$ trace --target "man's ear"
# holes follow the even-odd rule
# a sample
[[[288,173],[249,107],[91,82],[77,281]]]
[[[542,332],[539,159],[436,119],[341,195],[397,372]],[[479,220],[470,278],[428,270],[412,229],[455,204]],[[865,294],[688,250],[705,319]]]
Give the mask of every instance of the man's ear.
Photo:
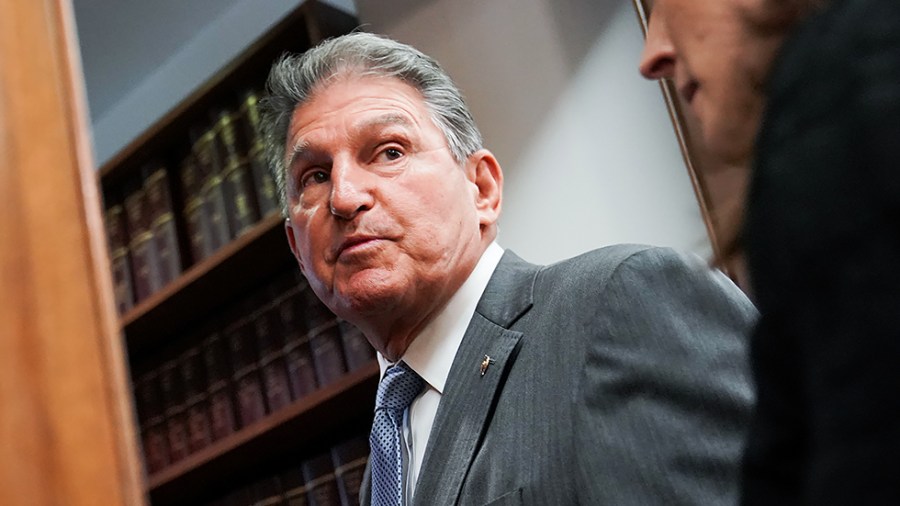
[[[480,149],[468,157],[467,177],[476,187],[475,202],[481,228],[492,226],[498,221],[501,210],[502,198],[503,177],[502,168],[493,154],[488,149]]]
[[[285,232],[287,237],[290,248],[297,262],[302,273],[305,275],[304,267],[296,241],[296,237],[294,231],[294,226],[289,218],[284,221]]]

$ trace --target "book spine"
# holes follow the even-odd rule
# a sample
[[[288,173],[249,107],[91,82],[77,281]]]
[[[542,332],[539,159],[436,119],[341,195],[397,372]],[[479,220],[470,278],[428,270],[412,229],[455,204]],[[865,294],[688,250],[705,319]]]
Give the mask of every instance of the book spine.
[[[134,273],[134,292],[136,301],[139,302],[148,298],[155,290],[153,282],[157,277],[154,273],[156,269],[155,250],[153,247],[153,237],[151,232],[145,232],[131,240],[130,244]]]
[[[256,311],[251,319],[260,355],[260,369],[265,389],[267,404],[272,413],[290,404],[291,400],[291,392],[284,355],[284,344],[283,335],[276,331],[275,318],[275,307],[270,303]]]
[[[276,182],[270,171],[264,145],[260,144],[255,144],[250,147],[247,155],[247,159],[252,177],[253,177],[257,200],[261,215],[264,216],[280,212],[279,193]]]
[[[109,244],[115,303],[119,314],[123,314],[133,307],[134,303],[130,257],[127,244],[128,240],[127,236],[124,212],[124,205],[116,203],[107,209],[105,215],[105,221]]]
[[[232,229],[239,235],[248,230],[259,220],[260,215],[250,167],[245,156],[240,153],[241,147],[232,115],[227,111],[222,110],[219,114],[217,123],[219,146],[221,150],[220,157],[225,162],[224,177],[229,189],[228,193],[233,197],[230,208]]]
[[[169,465],[169,456],[166,429],[158,375],[157,371],[151,371],[141,375],[135,383],[135,390],[136,404],[141,434],[145,465],[148,473],[154,473]]]
[[[213,250],[212,245],[211,229],[207,219],[208,215],[205,211],[205,200],[202,193],[202,184],[197,164],[190,153],[182,162],[180,168],[180,177],[182,185],[184,203],[183,210],[190,246],[191,256],[194,263],[199,262],[211,254]]]
[[[359,506],[359,493],[369,452],[368,440],[364,437],[356,437],[333,447],[331,453],[335,471],[336,481],[341,500],[342,506]]]
[[[281,326],[280,330],[285,340],[284,351],[292,397],[295,401],[300,399],[314,391],[318,385],[306,328],[303,324],[299,313],[303,290],[298,287],[294,287],[285,293],[278,299],[277,304]]]
[[[311,291],[304,294],[303,309],[303,315],[308,329],[313,330],[320,327],[324,327],[336,323],[336,317]]]
[[[306,483],[307,493],[310,506],[340,506],[341,502],[335,479],[334,470],[330,454],[324,454],[302,462],[301,466]]]
[[[181,271],[181,257],[174,217],[174,213],[167,167],[157,164],[144,167],[148,175],[144,181],[144,186],[150,211],[151,225],[159,266],[157,273],[159,277],[155,285],[162,287],[177,277]]]
[[[111,263],[114,291],[114,296],[117,310],[119,315],[123,315],[134,306],[131,266],[130,263],[130,256],[127,248],[120,248],[111,254]]]
[[[187,456],[189,452],[189,446],[186,413],[184,401],[184,388],[176,358],[165,363],[160,370],[160,381],[168,431],[168,443],[170,462],[176,462]]]
[[[309,340],[318,382],[321,387],[334,382],[341,378],[347,371],[340,342],[341,339],[336,320],[328,322],[309,332]]]
[[[338,319],[338,325],[344,352],[344,356],[348,370],[353,371],[371,362],[375,356],[375,352],[373,348],[359,329],[345,320]]]
[[[246,154],[250,167],[257,193],[257,198],[261,215],[265,216],[279,210],[279,198],[275,180],[269,169],[265,153],[264,143],[259,131],[260,116],[258,105],[258,95],[253,91],[248,91],[245,95],[237,120],[241,124],[238,130],[243,133],[244,137],[243,143],[247,150]]]
[[[134,297],[136,302],[140,302],[150,296],[156,289],[154,283],[158,280],[157,269],[156,252],[153,246],[153,236],[151,231],[145,192],[142,187],[132,188],[125,198],[125,211],[130,240],[129,247],[133,264]]]
[[[208,395],[210,414],[210,422],[213,440],[218,440],[231,434],[237,430],[234,401],[228,372],[229,368],[227,362],[225,345],[218,333],[213,333],[203,341],[202,351],[204,363],[206,367]]]
[[[212,441],[212,432],[208,404],[207,382],[205,376],[205,372],[199,346],[195,346],[186,351],[180,364],[185,393],[189,450],[192,453],[208,446]]]
[[[209,225],[210,236],[210,248],[212,252],[216,251],[230,242],[231,236],[227,215],[226,197],[222,177],[217,174],[213,174],[204,182],[203,191],[204,205],[203,209],[207,216],[207,221]]]
[[[153,230],[154,244],[157,251],[159,264],[159,283],[161,287],[176,279],[181,273],[180,249],[178,243],[178,238],[173,213],[168,213],[155,222]]]
[[[227,327],[223,334],[228,346],[230,358],[234,366],[233,377],[236,391],[239,419],[242,427],[249,425],[263,418],[267,412],[262,383],[259,375],[257,354],[252,345],[252,329],[247,318],[243,317]]]
[[[223,182],[222,174],[225,168],[221,166],[216,149],[215,129],[210,128],[201,135],[195,142],[192,149],[199,170],[202,175],[202,187],[201,191],[204,201],[204,207],[209,225],[210,235],[210,246],[212,251],[218,250],[230,241],[233,236],[228,220],[228,200]]]
[[[229,210],[231,214],[230,222],[236,232],[235,236],[240,235],[251,229],[259,219],[259,215],[252,187],[252,181],[248,165],[239,161],[227,165],[224,175],[225,181],[228,186],[228,193],[233,199]]]
[[[280,475],[280,478],[284,500],[287,506],[308,506],[306,482],[302,470],[300,466],[294,466],[289,468]]]

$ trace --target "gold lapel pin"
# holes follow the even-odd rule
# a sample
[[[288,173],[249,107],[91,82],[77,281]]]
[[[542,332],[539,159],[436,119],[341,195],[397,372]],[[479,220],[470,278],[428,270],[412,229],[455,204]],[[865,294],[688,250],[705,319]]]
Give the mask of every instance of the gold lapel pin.
[[[486,372],[490,365],[491,364],[495,363],[495,360],[490,357],[487,355],[485,355],[483,361],[481,362],[480,369],[480,376],[484,376]]]

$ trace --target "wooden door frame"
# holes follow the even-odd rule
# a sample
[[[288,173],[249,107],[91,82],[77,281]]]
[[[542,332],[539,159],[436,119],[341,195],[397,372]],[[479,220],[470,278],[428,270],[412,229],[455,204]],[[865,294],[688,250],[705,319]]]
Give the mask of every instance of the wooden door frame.
[[[0,0],[0,504],[69,505],[145,505],[145,495],[124,349],[113,304],[112,289],[97,180],[91,153],[82,74],[70,0]]]

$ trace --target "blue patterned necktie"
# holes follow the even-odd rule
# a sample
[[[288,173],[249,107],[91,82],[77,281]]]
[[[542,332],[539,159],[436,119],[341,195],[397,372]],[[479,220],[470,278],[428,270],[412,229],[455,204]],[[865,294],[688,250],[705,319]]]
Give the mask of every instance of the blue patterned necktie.
[[[414,399],[423,390],[424,380],[404,363],[400,362],[387,370],[378,387],[376,398],[375,418],[370,436],[371,454],[372,497],[371,506],[399,506],[403,504],[403,487],[401,435],[404,412]]]

